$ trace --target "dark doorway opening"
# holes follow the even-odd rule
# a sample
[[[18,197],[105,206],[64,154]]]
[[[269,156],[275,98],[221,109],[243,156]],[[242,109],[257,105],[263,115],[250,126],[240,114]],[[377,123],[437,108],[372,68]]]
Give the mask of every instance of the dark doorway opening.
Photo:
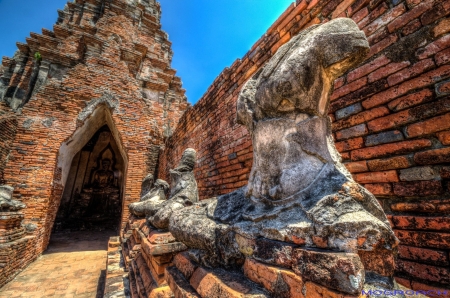
[[[62,231],[93,230],[97,231],[110,230],[116,230],[119,228],[121,212],[125,166],[125,162],[122,157],[118,146],[108,125],[103,125],[77,154],[73,158],[61,202],[54,225],[54,231]]]

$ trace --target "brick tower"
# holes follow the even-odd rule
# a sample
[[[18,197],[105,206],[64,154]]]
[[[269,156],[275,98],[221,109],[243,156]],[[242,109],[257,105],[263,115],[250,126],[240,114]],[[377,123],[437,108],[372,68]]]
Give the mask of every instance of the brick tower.
[[[175,76],[175,70],[170,67],[172,57],[171,44],[166,33],[162,31],[160,22],[161,12],[160,5],[154,0],[78,0],[67,3],[65,9],[58,12],[59,17],[52,31],[43,29],[42,34],[32,33],[25,43],[17,43],[18,50],[12,58],[3,57],[0,74],[0,183],[14,187],[13,198],[28,205],[23,211],[25,224],[33,224],[38,226],[31,236],[35,250],[21,252],[27,256],[26,261],[1,275],[6,275],[1,284],[5,282],[37,256],[46,248],[66,188],[71,187],[75,191],[81,192],[95,169],[93,165],[86,164],[83,183],[76,189],[72,168],[73,160],[78,158],[80,165],[85,151],[91,154],[89,141],[107,135],[115,145],[102,154],[117,164],[116,168],[109,169],[121,183],[116,187],[120,189],[121,207],[120,223],[128,217],[128,204],[139,198],[141,181],[146,174],[155,172],[160,147],[166,137],[170,136],[179,119],[188,106],[180,78]],[[23,255],[14,259],[23,259]]]

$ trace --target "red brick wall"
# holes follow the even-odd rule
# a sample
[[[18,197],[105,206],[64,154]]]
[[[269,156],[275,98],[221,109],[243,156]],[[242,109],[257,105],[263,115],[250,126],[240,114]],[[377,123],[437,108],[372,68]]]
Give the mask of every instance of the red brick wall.
[[[4,178],[4,169],[6,165],[9,155],[11,148],[11,146],[16,134],[17,120],[14,116],[10,117],[7,116],[3,117],[0,114],[0,128],[1,126],[0,135],[0,184],[5,183]]]
[[[115,133],[127,159],[128,170],[125,174],[125,185],[122,216],[119,220],[123,223],[128,219],[128,205],[132,202],[139,200],[142,179],[149,173],[155,170],[159,152],[165,134],[174,129],[179,118],[188,106],[180,80],[170,66],[172,53],[165,33],[160,30],[159,17],[160,11],[159,4],[150,3],[151,9],[142,4],[128,6],[124,0],[102,1],[91,1],[69,2],[53,31],[43,30],[42,34],[32,33],[26,44],[18,44],[20,55],[12,59],[4,58],[2,72],[12,76],[0,78],[9,84],[4,100],[0,108],[0,173],[4,173],[4,182],[15,187],[14,197],[28,205],[24,210],[25,222],[35,223],[38,227],[36,231],[36,256],[46,248],[63,191],[62,170],[58,164],[61,145],[69,140],[85,121],[79,118],[86,106],[106,94],[111,94],[118,103],[116,107],[107,107],[114,126],[109,128]],[[6,104],[16,98],[23,99],[22,106],[15,111]],[[42,61],[38,63],[33,59],[36,52],[41,52]],[[47,76],[41,77],[46,65],[50,68]],[[61,67],[62,73],[53,70],[55,66]],[[6,116],[16,121],[3,120]]]
[[[302,29],[338,17],[351,17],[367,35],[372,48],[365,62],[336,81],[330,109],[337,146],[344,161],[356,180],[375,194],[388,215],[401,242],[397,264],[397,276],[404,285],[417,289],[430,287],[447,288],[450,283],[449,253],[450,249],[450,146],[450,91],[450,20],[450,0],[299,0],[291,5],[244,57],[222,72],[195,106],[184,114],[174,134],[166,143],[159,165],[160,177],[168,179],[168,169],[174,167],[186,146],[198,150],[198,162],[195,171],[202,199],[229,192],[246,184],[252,163],[252,143],[245,128],[236,124],[235,115],[237,96],[244,82],[274,54],[279,47]]]

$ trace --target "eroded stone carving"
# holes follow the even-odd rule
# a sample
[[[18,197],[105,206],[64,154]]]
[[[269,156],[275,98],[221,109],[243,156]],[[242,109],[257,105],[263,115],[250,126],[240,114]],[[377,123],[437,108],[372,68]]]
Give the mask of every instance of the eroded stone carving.
[[[144,180],[142,187],[143,190],[140,202],[136,202],[129,205],[129,209],[131,213],[139,217],[147,216],[146,217],[154,215],[162,206],[162,204],[167,201],[166,194],[169,188],[169,184],[165,181],[161,179],[157,179],[152,189],[145,192],[145,185],[150,182],[148,181],[149,175]]]
[[[171,184],[170,199],[164,202],[154,215],[148,217],[148,221],[157,228],[162,229],[167,229],[169,225],[169,219],[174,211],[189,206],[199,201],[197,186],[193,170],[196,160],[196,151],[191,148],[187,148],[184,152],[177,168],[170,170]]]
[[[344,292],[355,294],[361,291],[365,281],[381,284],[387,288],[392,288],[393,265],[393,252],[398,242],[381,207],[374,196],[354,181],[341,162],[332,138],[330,121],[327,115],[330,95],[334,80],[363,60],[369,50],[369,46],[364,34],[351,19],[339,18],[322,25],[311,26],[285,44],[265,66],[247,82],[241,92],[237,105],[237,121],[246,126],[252,137],[254,152],[254,161],[248,185],[240,190],[175,211],[170,219],[169,230],[175,238],[194,250],[198,261],[211,266],[233,266],[240,263],[243,258],[250,257],[269,263],[291,267],[297,274],[306,275],[314,281]],[[327,260],[332,250],[346,253],[349,266],[342,268],[330,267],[327,261],[319,262],[312,272],[302,267],[307,263],[316,264],[315,259]],[[386,253],[386,264],[371,265],[370,254],[379,252]],[[296,246],[313,249],[322,249],[321,253],[305,253],[295,252]],[[361,251],[368,252],[368,256],[360,258],[357,253]],[[288,245],[275,244],[280,242],[295,244],[294,248]],[[271,244],[261,244],[261,239],[267,239]],[[366,271],[361,270],[363,263]]]
[[[0,212],[17,211],[26,208],[25,204],[19,201],[12,199],[12,195],[14,190],[14,188],[8,185],[0,185]]]
[[[190,206],[199,201],[198,194],[197,185],[193,171],[196,160],[196,150],[189,148],[184,151],[178,166],[174,169],[170,170],[171,180],[170,195],[167,201],[166,194],[169,188],[168,182],[157,178],[153,188],[149,191],[150,185],[153,180],[153,175],[148,175],[143,182],[140,202],[133,203],[128,206],[131,213],[139,217],[145,216],[152,225],[160,229],[167,229],[169,223],[169,219],[173,211],[177,210],[186,206]]]

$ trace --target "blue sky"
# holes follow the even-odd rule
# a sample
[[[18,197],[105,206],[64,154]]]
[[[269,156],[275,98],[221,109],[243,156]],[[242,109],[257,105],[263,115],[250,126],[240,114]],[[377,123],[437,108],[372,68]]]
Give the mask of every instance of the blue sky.
[[[162,27],[169,35],[169,39],[173,44],[174,55],[172,67],[177,69],[177,75],[181,77],[189,102],[194,103],[198,101],[216,77],[226,67],[231,65],[237,58],[241,58],[266,31],[270,26],[294,0],[160,0],[162,7]],[[24,42],[31,31],[40,33],[42,28],[52,29],[57,17],[57,9],[63,8],[67,0],[47,0],[43,1],[19,0],[0,0],[0,26],[1,30],[0,56],[12,56],[16,49],[15,43],[19,41]]]

